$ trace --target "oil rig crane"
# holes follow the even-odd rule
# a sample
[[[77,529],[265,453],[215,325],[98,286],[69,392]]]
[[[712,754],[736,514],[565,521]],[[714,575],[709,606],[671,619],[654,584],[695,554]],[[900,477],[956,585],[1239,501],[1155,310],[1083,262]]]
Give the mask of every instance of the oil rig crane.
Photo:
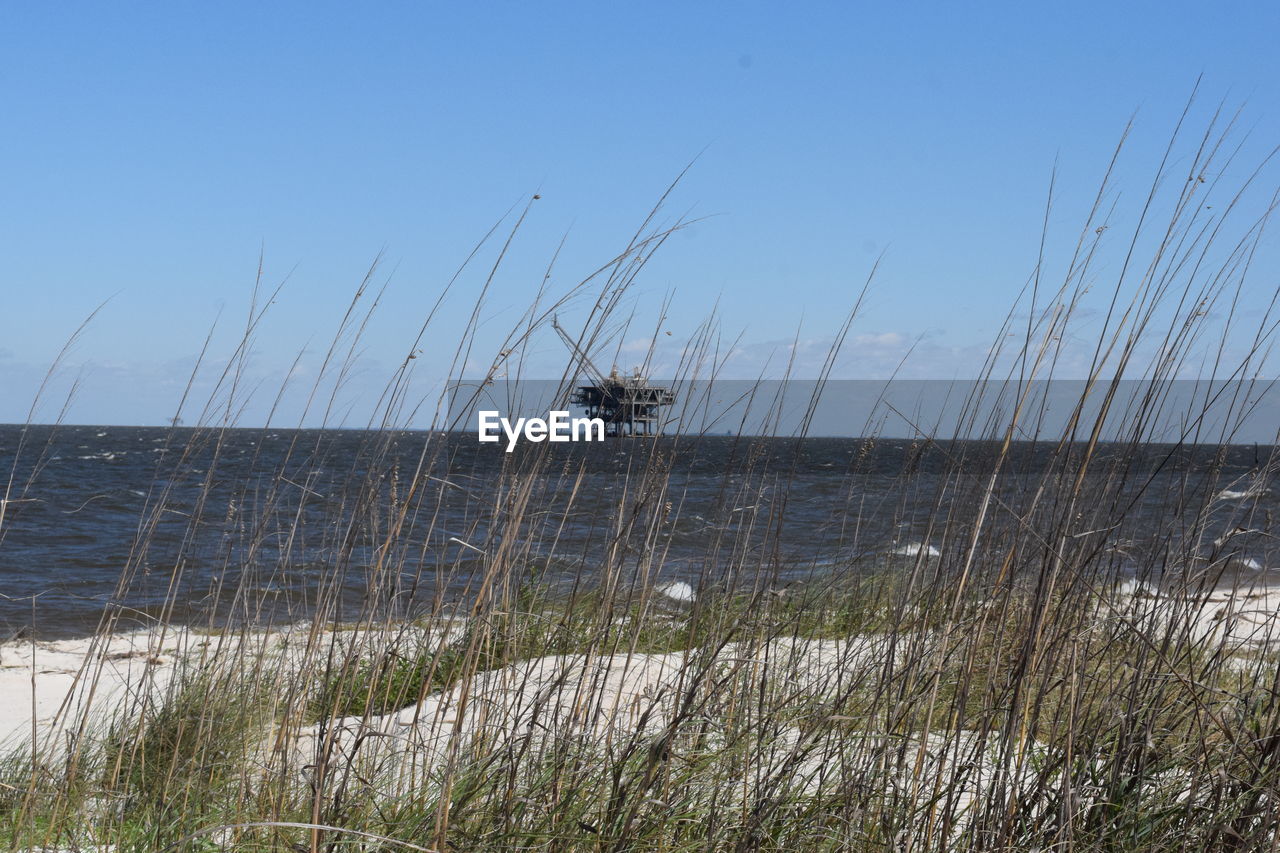
[[[553,316],[552,326],[581,366],[591,384],[578,386],[570,398],[570,403],[583,407],[588,417],[599,418],[605,423],[606,435],[619,436],[657,435],[661,430],[660,407],[675,403],[675,394],[668,388],[651,384],[638,367],[629,375],[620,375],[615,367],[606,375],[596,367],[587,354],[559,324],[557,317]]]

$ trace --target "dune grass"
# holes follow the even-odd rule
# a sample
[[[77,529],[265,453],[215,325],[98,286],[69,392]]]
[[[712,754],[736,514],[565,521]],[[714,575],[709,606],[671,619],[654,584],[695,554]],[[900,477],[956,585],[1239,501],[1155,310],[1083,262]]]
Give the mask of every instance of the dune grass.
[[[1209,219],[1199,204],[1231,124],[1159,171],[1119,268],[1093,265],[1119,228],[1109,218],[1110,171],[1060,281],[1039,265],[993,346],[982,386],[1006,402],[993,417],[979,399],[957,400],[956,418],[978,442],[920,440],[876,511],[891,514],[934,489],[928,550],[852,556],[784,580],[777,548],[801,441],[763,445],[745,438],[721,480],[728,499],[775,490],[765,514],[738,513],[709,544],[691,603],[663,595],[663,534],[682,511],[669,444],[636,444],[624,486],[608,506],[578,504],[582,476],[543,444],[512,456],[485,489],[461,488],[445,436],[425,434],[415,471],[402,468],[396,425],[421,405],[409,397],[414,356],[389,378],[362,451],[342,489],[318,501],[289,474],[321,446],[309,433],[293,433],[282,464],[224,505],[215,502],[220,453],[246,393],[241,375],[269,297],[256,295],[244,336],[193,430],[172,431],[176,471],[206,484],[188,519],[192,552],[174,562],[175,590],[205,523],[234,518],[250,566],[162,681],[137,686],[139,699],[90,718],[66,714],[51,735],[12,746],[0,764],[0,843],[12,849],[213,850],[1254,850],[1276,845],[1280,762],[1280,657],[1267,642],[1224,642],[1207,627],[1233,631],[1234,605],[1204,602],[1231,548],[1216,542],[1215,494],[1231,482],[1212,468],[1163,496],[1169,524],[1142,531],[1132,509],[1180,453],[1150,440],[1167,423],[1182,423],[1184,443],[1225,444],[1250,403],[1230,404],[1227,424],[1211,435],[1200,411],[1167,411],[1169,383],[1185,375],[1258,382],[1276,318],[1234,314],[1266,216],[1224,237],[1235,195]],[[490,369],[508,369],[567,299],[595,297],[580,340],[587,351],[608,338],[630,284],[673,229],[655,227],[657,210],[622,253],[564,295],[539,292]],[[1054,376],[1060,341],[1075,333],[1084,292],[1110,282],[1114,298],[1101,326],[1077,416],[1063,433],[1041,434],[1028,382]],[[426,578],[411,544],[443,500],[463,501],[475,522],[452,568],[432,568],[438,587],[462,590],[410,615],[398,607],[403,577]],[[297,570],[281,539],[325,546],[305,623],[273,625],[259,585]],[[342,386],[372,313],[366,278],[334,334],[323,375]],[[118,589],[123,597],[144,567],[179,477],[155,485]],[[1139,537],[1151,543],[1136,576],[1161,580],[1158,595],[1119,592],[1118,551]],[[453,351],[455,371],[473,358],[480,306],[458,342],[431,339],[431,316],[406,352]],[[591,556],[558,552],[559,526],[586,512],[602,548]],[[850,461],[840,505],[856,507],[869,453]],[[341,610],[342,587],[358,564],[366,593],[357,614]],[[24,499],[38,484],[39,463],[7,486],[5,506]],[[176,595],[150,629],[170,637],[193,636],[175,617]],[[689,375],[716,346],[711,322],[689,348]],[[1143,383],[1136,404],[1123,403],[1115,384],[1126,377]],[[126,608],[105,610],[100,636],[126,625]],[[943,460],[936,476],[919,474],[923,453]],[[1223,337],[1207,369],[1202,360],[1210,332]],[[316,411],[335,406],[319,382],[312,396]],[[857,310],[838,331],[824,381]],[[1232,315],[1224,328],[1209,325],[1209,308]],[[540,562],[548,552],[563,560],[555,574]],[[1268,448],[1258,478],[1275,467]]]

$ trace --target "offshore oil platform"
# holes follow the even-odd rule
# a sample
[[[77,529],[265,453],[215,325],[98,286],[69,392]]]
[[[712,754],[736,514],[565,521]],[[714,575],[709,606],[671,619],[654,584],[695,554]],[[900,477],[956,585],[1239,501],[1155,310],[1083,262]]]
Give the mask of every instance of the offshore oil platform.
[[[570,335],[564,331],[553,316],[552,326],[578,361],[592,384],[578,386],[569,399],[570,403],[584,408],[588,417],[601,419],[605,425],[606,435],[618,437],[631,436],[652,436],[660,434],[662,425],[660,414],[661,407],[675,403],[675,394],[668,388],[651,384],[638,367],[629,375],[620,375],[615,366],[607,375],[598,369]]]

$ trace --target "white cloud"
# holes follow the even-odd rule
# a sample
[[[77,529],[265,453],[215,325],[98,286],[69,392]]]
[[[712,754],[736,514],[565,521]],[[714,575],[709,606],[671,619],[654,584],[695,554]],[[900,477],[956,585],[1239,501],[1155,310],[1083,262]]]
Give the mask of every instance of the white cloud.
[[[894,332],[884,332],[876,334],[859,334],[852,340],[855,347],[900,347],[907,340],[902,334]]]

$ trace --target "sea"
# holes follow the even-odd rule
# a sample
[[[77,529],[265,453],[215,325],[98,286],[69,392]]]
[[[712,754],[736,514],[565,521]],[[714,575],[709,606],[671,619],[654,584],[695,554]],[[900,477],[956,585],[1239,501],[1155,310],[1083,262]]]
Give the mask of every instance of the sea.
[[[813,578],[872,571],[949,571],[966,562],[984,567],[1011,553],[1033,574],[1057,548],[1088,548],[1089,564],[1113,580],[1139,576],[1158,584],[1192,552],[1203,565],[1228,569],[1214,580],[1280,577],[1272,446],[1103,445],[1094,451],[1081,486],[1076,478],[1087,447],[1018,441],[1004,454],[999,441],[703,436],[610,439],[603,442],[525,445],[508,454],[502,445],[479,444],[474,433],[0,425],[0,474],[6,484],[0,522],[0,636],[71,637],[113,627],[145,627],[158,621],[205,624],[351,618],[373,612],[410,617],[491,593],[492,568],[501,565],[504,588],[535,582],[555,588],[594,583],[608,565],[633,582],[785,586]]]

